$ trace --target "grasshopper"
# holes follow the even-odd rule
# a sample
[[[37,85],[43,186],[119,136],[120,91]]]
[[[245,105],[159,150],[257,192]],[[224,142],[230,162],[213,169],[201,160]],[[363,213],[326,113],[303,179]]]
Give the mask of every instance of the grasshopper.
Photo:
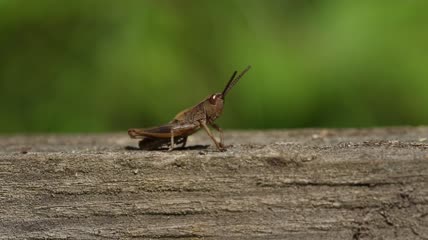
[[[139,143],[140,149],[148,150],[161,148],[162,146],[169,145],[169,151],[174,150],[174,144],[182,144],[182,148],[185,147],[188,136],[193,134],[202,128],[205,130],[216,146],[219,151],[225,151],[225,147],[223,139],[223,130],[216,124],[214,122],[222,113],[224,105],[225,97],[230,90],[238,81],[251,67],[250,65],[236,77],[237,71],[234,72],[224,89],[222,93],[215,93],[209,96],[195,106],[184,110],[177,114],[172,121],[164,125],[152,128],[142,129],[132,128],[128,130],[128,135],[134,139],[142,139]],[[220,133],[220,142],[218,142],[207,125],[211,126]]]

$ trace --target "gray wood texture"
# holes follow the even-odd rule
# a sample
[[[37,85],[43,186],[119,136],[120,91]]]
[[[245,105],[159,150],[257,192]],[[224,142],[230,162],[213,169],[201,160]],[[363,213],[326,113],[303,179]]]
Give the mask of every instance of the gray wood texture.
[[[126,134],[7,136],[0,137],[0,239],[125,239],[129,238],[238,239],[428,239],[428,127],[403,127],[376,129],[315,129],[279,131],[225,131],[225,138],[228,151],[218,153],[203,131],[189,139],[188,148],[175,151],[140,151],[125,148],[129,146],[137,146],[137,142],[127,138]]]

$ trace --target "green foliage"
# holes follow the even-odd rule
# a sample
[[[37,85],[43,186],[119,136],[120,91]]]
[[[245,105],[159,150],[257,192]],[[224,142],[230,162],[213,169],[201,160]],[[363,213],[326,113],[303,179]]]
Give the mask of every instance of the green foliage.
[[[390,2],[362,1],[293,1],[278,0],[258,1],[236,0],[212,1],[189,0],[181,1],[68,1],[46,0],[38,1],[0,0],[0,132],[86,132],[123,131],[130,127],[146,127],[167,122],[179,111],[195,104],[211,93],[221,91],[233,71],[250,64],[254,67],[231,92],[219,124],[225,128],[360,127],[394,125],[416,125],[428,123],[428,5],[423,1],[394,1]]]

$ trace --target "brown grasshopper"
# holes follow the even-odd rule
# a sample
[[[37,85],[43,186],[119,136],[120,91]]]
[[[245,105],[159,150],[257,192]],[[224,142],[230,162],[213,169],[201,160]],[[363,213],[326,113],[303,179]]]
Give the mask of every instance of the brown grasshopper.
[[[169,144],[169,151],[174,150],[174,144],[182,144],[182,147],[185,147],[188,136],[203,128],[213,141],[218,149],[218,150],[223,151],[225,150],[225,146],[223,142],[223,132],[221,128],[213,122],[222,114],[225,97],[230,90],[238,81],[251,67],[250,65],[235,78],[237,71],[234,72],[222,93],[216,93],[209,96],[198,104],[179,113],[167,124],[161,126],[145,129],[140,129],[132,128],[128,130],[129,136],[134,139],[142,139],[139,144],[140,148],[147,150],[156,149]],[[220,133],[220,142],[217,141],[211,132],[207,125],[210,125]]]

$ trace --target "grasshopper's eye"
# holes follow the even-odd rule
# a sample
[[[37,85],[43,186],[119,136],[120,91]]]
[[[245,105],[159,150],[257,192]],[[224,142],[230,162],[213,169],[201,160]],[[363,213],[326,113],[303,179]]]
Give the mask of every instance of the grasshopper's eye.
[[[216,94],[212,95],[209,99],[209,102],[214,105],[215,103],[216,105],[216,100],[218,96]]]

